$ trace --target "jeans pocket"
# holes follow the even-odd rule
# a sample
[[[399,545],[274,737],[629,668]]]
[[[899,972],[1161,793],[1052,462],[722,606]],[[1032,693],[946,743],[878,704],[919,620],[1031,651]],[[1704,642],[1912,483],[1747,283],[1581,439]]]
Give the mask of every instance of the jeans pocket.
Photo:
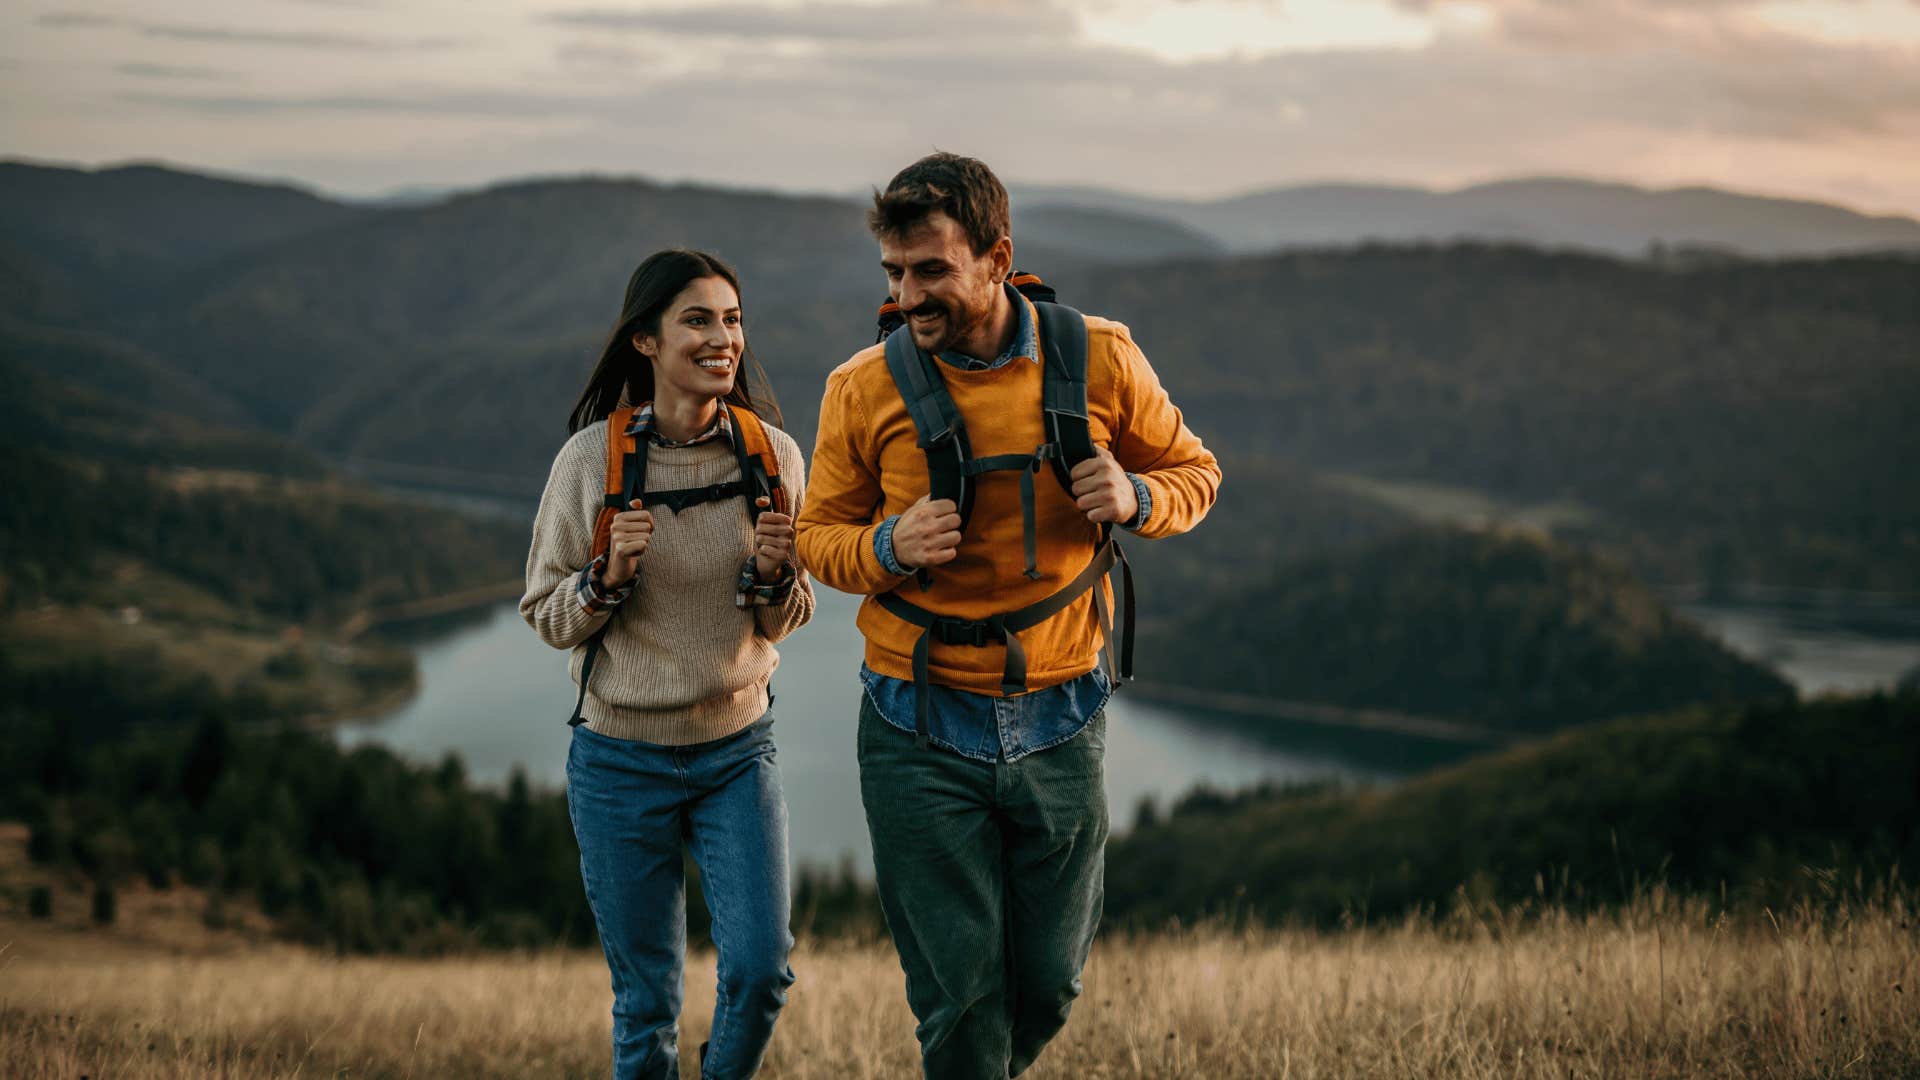
[[[571,728],[569,745],[563,773],[567,783],[572,784],[578,771],[583,767],[582,756],[587,749],[581,736],[588,731],[584,725]]]
[[[1107,724],[1107,713],[1104,707],[1095,712],[1085,726],[1082,736],[1089,751],[1103,756],[1106,744]]]
[[[864,690],[861,694],[856,730],[856,757],[858,761],[867,761],[880,746],[879,738],[888,725]]]
[[[772,721],[768,718],[764,727],[752,734],[743,747],[747,756],[774,760],[777,755],[777,745],[772,732]]]

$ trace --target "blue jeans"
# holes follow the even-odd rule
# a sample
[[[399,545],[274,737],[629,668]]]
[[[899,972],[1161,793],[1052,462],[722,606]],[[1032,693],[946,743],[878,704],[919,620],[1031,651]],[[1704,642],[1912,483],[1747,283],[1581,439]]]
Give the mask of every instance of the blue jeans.
[[[718,955],[718,990],[710,1040],[703,1049],[702,1078],[749,1077],[758,1069],[793,977],[787,962],[790,950],[787,815],[775,758],[771,712],[741,732],[709,743],[672,747],[602,736],[582,726],[574,728],[567,766],[567,802],[581,854],[582,877],[613,979],[613,1075],[618,1080],[679,1077],[677,1030],[685,949],[684,843],[699,868]]]

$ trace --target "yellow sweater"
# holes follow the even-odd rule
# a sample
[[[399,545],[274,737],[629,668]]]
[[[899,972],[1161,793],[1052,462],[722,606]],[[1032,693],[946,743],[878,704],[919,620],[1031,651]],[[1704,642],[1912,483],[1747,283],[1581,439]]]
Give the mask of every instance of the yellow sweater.
[[[1034,604],[1070,582],[1091,559],[1099,534],[1048,469],[1035,478],[1038,581],[1025,578],[1018,474],[1006,471],[978,477],[974,506],[955,560],[932,570],[934,582],[929,590],[886,571],[873,550],[879,521],[905,510],[929,491],[928,472],[911,417],[889,374],[881,344],[856,354],[828,377],[806,502],[796,524],[799,561],[819,580],[841,591],[867,595],[856,621],[866,640],[866,664],[883,675],[910,680],[912,648],[921,631],[886,611],[871,597],[899,588],[909,602],[943,615],[975,620]],[[1092,440],[1111,451],[1124,469],[1141,477],[1151,493],[1151,514],[1137,534],[1150,538],[1179,534],[1196,525],[1212,505],[1222,477],[1216,458],[1187,427],[1124,325],[1089,316],[1088,409]],[[967,426],[973,456],[1031,452],[1046,441],[1041,412],[1042,366],[1019,358],[996,369],[970,372],[943,365],[940,371]],[[1085,674],[1096,665],[1099,631],[1090,591],[1057,615],[1019,635],[1028,660],[1028,688],[1036,691]],[[1005,646],[945,645],[935,640],[930,649],[930,676],[939,685],[999,696]]]

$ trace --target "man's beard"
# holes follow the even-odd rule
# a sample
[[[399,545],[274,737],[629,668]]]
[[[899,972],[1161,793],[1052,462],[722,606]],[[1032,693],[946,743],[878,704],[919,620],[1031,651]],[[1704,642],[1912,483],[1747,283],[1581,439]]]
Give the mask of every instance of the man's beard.
[[[926,301],[907,314],[909,329],[918,348],[928,353],[939,354],[951,352],[959,341],[979,325],[986,316],[986,311],[968,312],[939,301]],[[943,316],[934,331],[935,337],[927,340],[914,326],[912,319],[915,314],[939,314]]]

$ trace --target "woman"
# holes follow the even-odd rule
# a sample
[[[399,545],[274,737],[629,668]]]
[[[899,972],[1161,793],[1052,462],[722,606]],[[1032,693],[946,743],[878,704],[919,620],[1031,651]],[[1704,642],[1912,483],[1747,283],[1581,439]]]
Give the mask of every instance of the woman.
[[[748,363],[736,274],[716,257],[692,251],[662,251],[642,262],[629,281],[621,319],[571,416],[570,437],[552,467],[534,528],[521,613],[550,646],[573,650],[572,671],[581,688],[567,767],[567,791],[586,891],[612,972],[615,1077],[675,1077],[685,931],[682,839],[700,869],[718,955],[719,988],[710,1041],[701,1048],[703,1077],[745,1077],[757,1070],[791,981],[786,811],[772,744],[769,679],[779,660],[774,644],[808,620],[815,605],[809,580],[792,562],[792,523],[803,486],[803,460],[793,439],[758,417],[779,418],[768,392],[752,393],[740,371]],[[742,452],[754,438],[773,461]]]

